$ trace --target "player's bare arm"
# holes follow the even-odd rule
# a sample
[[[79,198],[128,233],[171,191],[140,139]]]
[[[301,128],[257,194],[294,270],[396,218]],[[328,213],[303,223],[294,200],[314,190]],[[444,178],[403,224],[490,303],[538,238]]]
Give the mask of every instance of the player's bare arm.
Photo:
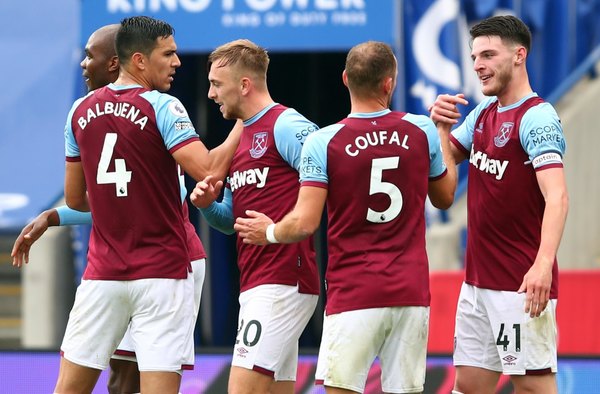
[[[205,177],[202,181],[198,182],[190,195],[190,199],[192,204],[198,208],[206,208],[219,197],[223,185],[223,181],[219,180],[215,182],[214,176],[210,175]]]
[[[438,133],[440,138],[440,140],[443,158],[447,171],[446,175],[440,179],[434,181],[430,181],[428,185],[428,195],[433,206],[439,209],[447,209],[453,204],[457,182],[457,176],[456,163],[451,149],[451,145],[449,141],[449,136],[451,125],[445,122],[441,122],[437,124]]]
[[[21,230],[20,234],[15,241],[11,253],[13,267],[20,267],[24,264],[27,264],[29,260],[29,251],[32,245],[42,236],[49,226],[58,226],[60,220],[56,209],[49,209],[41,213]]]
[[[561,239],[568,211],[568,195],[563,168],[551,168],[536,172],[539,187],[545,200],[545,208],[542,223],[540,246],[534,263],[525,276],[518,292],[527,292],[526,299],[525,312],[529,313],[531,317],[539,317],[548,303],[552,278],[552,268]]]
[[[273,232],[271,241],[275,241],[278,243],[292,243],[300,241],[312,235],[317,229],[320,223],[327,196],[327,189],[318,187],[306,186],[302,186],[300,189],[297,202],[293,210],[284,217],[281,221],[271,228]],[[270,243],[267,239],[267,228],[273,221],[263,214],[249,210],[246,212],[247,218],[237,218],[234,228],[242,238],[244,243],[260,245],[264,245]]]
[[[197,181],[203,180],[209,175],[213,175],[215,180],[223,180],[227,174],[229,168],[236,148],[239,142],[243,128],[243,122],[238,120],[225,141],[219,146],[209,151],[201,141],[194,141],[182,147],[172,154],[175,159],[189,175]]]
[[[81,162],[66,162],[65,173],[65,200],[68,207],[75,210],[86,212],[90,211],[87,194],[86,184],[83,169]]]

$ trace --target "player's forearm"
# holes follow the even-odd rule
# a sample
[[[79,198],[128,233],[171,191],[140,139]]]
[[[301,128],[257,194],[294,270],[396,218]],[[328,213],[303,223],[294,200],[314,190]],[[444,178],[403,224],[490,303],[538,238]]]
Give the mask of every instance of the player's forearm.
[[[301,241],[312,235],[318,227],[318,223],[315,224],[301,218],[301,217],[292,211],[282,219],[282,221],[276,224],[274,228],[274,236],[279,243],[293,243]]]
[[[66,206],[61,206],[53,210],[55,218],[48,222],[50,226],[64,226],[73,225],[92,224],[92,219],[91,212],[82,212],[72,209],[65,205]],[[55,219],[57,224],[53,224]]]
[[[443,160],[446,167],[446,175],[438,181],[433,181],[430,185],[428,194],[431,202],[436,208],[443,209],[448,209],[454,201],[457,182],[457,174],[455,158],[452,152],[448,135],[450,131],[451,125],[440,123],[437,126],[441,147]]]
[[[226,139],[222,144],[215,148],[210,150],[208,155],[210,164],[210,174],[214,175],[216,180],[223,180],[226,176],[230,167],[231,162],[239,143],[241,137],[241,133],[243,129],[243,125],[242,121],[238,120]]]
[[[199,210],[210,226],[225,234],[232,234],[235,232],[233,227],[235,220],[234,220],[232,208],[225,203],[214,202],[206,208],[200,208]]]
[[[42,212],[39,216],[44,218],[46,221],[49,227],[54,226],[60,226],[60,218],[57,209],[52,208]],[[66,206],[65,207],[68,209]]]

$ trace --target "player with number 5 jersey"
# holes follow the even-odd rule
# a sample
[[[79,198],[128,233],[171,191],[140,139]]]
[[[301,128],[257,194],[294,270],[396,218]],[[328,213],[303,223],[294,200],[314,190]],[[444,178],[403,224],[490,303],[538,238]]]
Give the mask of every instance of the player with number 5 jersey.
[[[313,233],[318,226],[326,202],[328,219],[327,301],[316,375],[316,382],[324,384],[327,393],[363,392],[369,371],[376,357],[380,359],[382,372],[382,391],[388,393],[423,392],[430,303],[428,261],[425,246],[425,228],[424,205],[428,194],[435,207],[448,208],[453,201],[456,184],[456,169],[449,151],[448,129],[439,133],[430,118],[390,110],[391,98],[396,85],[397,63],[391,47],[381,42],[366,42],[353,47],[347,55],[343,79],[350,92],[351,112],[348,117],[308,136],[302,151],[300,169],[301,186],[295,208],[276,224],[263,213],[248,212],[248,218],[237,218],[235,228],[246,243],[261,244],[298,242]]]

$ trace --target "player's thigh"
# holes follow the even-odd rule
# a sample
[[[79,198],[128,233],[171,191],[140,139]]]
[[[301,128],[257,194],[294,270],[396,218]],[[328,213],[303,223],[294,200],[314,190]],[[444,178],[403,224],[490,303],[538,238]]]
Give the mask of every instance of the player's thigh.
[[[499,359],[502,365],[502,372],[511,375],[536,375],[551,374],[557,371],[556,313],[556,300],[550,300],[546,308],[539,317],[532,318],[524,309],[526,293],[502,291],[483,290],[482,295],[490,321]]]
[[[465,366],[455,366],[455,381],[454,388],[455,392],[465,394],[473,393],[482,394],[495,394],[497,383],[501,374],[498,372],[477,367]]]
[[[140,374],[138,368],[137,362],[128,361],[120,359],[116,359],[113,357],[110,361],[110,372],[107,385],[109,394],[132,393],[140,393]]]
[[[244,292],[240,296],[240,312],[238,320],[238,331],[235,344],[232,365],[260,372],[270,376],[276,380],[295,380],[296,375],[298,351],[298,339],[313,314],[319,297],[315,295],[298,293],[297,287],[282,285],[262,285]]]
[[[230,371],[228,386],[228,394],[244,394],[265,393],[269,393],[274,381],[272,376],[253,370],[238,366],[232,365]]]
[[[429,307],[421,306],[384,307],[389,316],[385,319],[386,337],[379,353],[382,372],[381,376],[382,390],[387,393],[419,393],[423,391],[425,378],[426,366],[427,344],[429,328]]]
[[[74,363],[61,356],[58,379],[54,391],[56,393],[91,393],[100,375],[101,370],[82,366]]]
[[[502,366],[499,359],[496,347],[496,338],[492,328],[486,308],[481,296],[479,289],[469,284],[463,283],[457,304],[454,337],[454,343],[453,362],[456,367],[461,366],[476,367],[498,372],[502,372]]]
[[[387,318],[385,308],[372,308],[325,315],[322,336],[317,363],[316,378],[317,384],[360,392],[364,391],[368,373],[374,360],[385,340],[386,320]]]
[[[132,317],[130,328],[132,338],[140,371],[159,372],[166,372],[179,371],[193,365],[194,348],[193,339],[193,333],[195,324],[193,290],[193,279],[191,273],[187,279],[148,279],[136,280],[131,290],[135,308]]]
[[[541,375],[512,375],[511,380],[517,393],[522,394],[532,393],[531,394],[541,393],[554,394],[558,393],[555,373],[549,373]]]
[[[140,379],[141,393],[148,394],[178,394],[181,381],[181,375],[175,372],[154,372],[146,371],[140,373]]]
[[[83,280],[77,290],[74,304],[70,314],[61,349],[65,358],[74,363],[87,367],[105,370],[113,353],[126,330],[131,313],[131,305],[127,290],[128,281]]]

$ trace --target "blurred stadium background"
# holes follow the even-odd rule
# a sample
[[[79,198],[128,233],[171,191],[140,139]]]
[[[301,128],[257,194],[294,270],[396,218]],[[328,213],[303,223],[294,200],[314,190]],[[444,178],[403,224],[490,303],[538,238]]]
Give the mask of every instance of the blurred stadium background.
[[[533,89],[557,107],[568,140],[565,163],[571,206],[560,251],[559,354],[559,389],[561,393],[600,393],[600,322],[598,289],[600,285],[600,161],[596,156],[600,138],[597,120],[600,98],[600,0],[80,0],[5,0],[0,3],[0,75],[4,75],[0,113],[0,393],[51,392],[58,369],[58,349],[84,263],[89,227],[53,228],[33,247],[29,265],[20,271],[11,266],[10,251],[14,240],[24,225],[44,209],[61,204],[64,169],[63,126],[72,101],[86,92],[79,66],[88,35],[97,28],[135,14],[151,15],[169,21],[175,28],[182,63],[170,93],[182,99],[206,145],[215,146],[223,140],[232,123],[223,120],[216,105],[207,99],[206,61],[208,53],[218,45],[236,38],[249,38],[270,51],[271,59],[268,81],[273,99],[295,108],[322,127],[347,115],[350,100],[340,79],[347,49],[364,40],[382,40],[393,46],[399,60],[399,77],[393,108],[423,114],[438,94],[464,92],[473,106],[481,99],[478,83],[471,66],[468,29],[472,23],[494,14],[517,14],[532,28],[533,47],[528,64]],[[230,351],[236,329],[238,292],[235,239],[208,228],[193,209],[191,220],[196,224],[209,256],[201,310],[196,329],[197,355],[196,371],[184,375],[182,393],[225,393]],[[457,202],[449,211],[428,210],[428,250],[431,268],[432,296],[427,393],[449,393],[454,373],[451,364],[453,317],[462,274],[462,255],[466,237],[465,171],[462,167]],[[301,340],[303,354],[298,372],[298,393],[324,392],[312,384],[322,318],[322,301]],[[379,393],[377,364],[369,377],[367,393]],[[322,230],[317,238],[322,272],[326,264],[325,241]],[[499,384],[498,393],[513,392],[505,378]],[[95,392],[106,392],[102,379]]]

